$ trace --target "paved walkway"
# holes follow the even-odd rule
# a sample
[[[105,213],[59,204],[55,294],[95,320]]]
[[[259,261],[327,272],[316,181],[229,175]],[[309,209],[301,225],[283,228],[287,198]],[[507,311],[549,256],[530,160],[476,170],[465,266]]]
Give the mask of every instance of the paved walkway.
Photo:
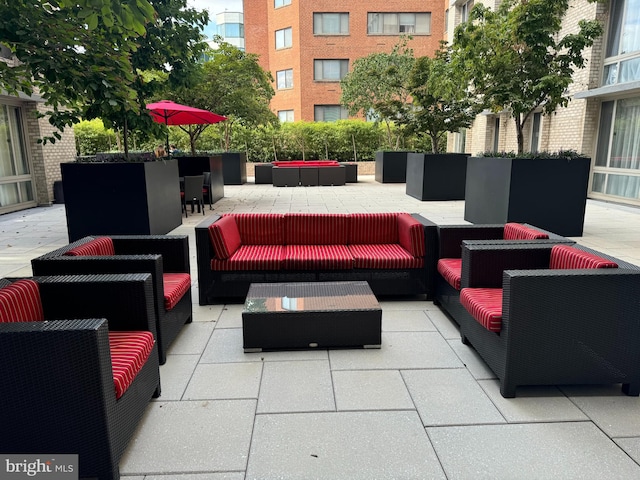
[[[521,387],[515,400],[501,398],[495,376],[470,348],[461,344],[456,326],[431,301],[405,299],[383,300],[383,344],[381,350],[340,350],[243,354],[241,334],[241,305],[194,306],[194,322],[185,327],[171,349],[167,364],[161,367],[162,397],[152,402],[121,463],[121,473],[127,480],[358,479],[595,479],[640,478],[640,398],[621,395],[619,387]],[[380,184],[365,176],[360,183],[337,187],[276,188],[268,185],[225,186],[225,198],[214,205],[214,212],[367,212],[403,211],[419,213],[438,223],[463,223],[464,201],[421,202],[406,195],[404,184]],[[30,259],[68,243],[63,204],[0,216],[0,273],[4,276],[31,275]],[[640,265],[640,209],[588,201],[584,233],[578,242]],[[192,274],[196,275],[194,228],[203,215],[190,215],[173,233],[189,234],[191,242]]]

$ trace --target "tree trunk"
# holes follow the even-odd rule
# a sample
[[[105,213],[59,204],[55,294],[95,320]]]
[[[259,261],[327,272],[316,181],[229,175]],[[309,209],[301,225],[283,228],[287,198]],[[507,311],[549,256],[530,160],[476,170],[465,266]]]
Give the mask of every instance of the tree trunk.
[[[123,139],[124,151],[125,159],[128,159],[128,126],[126,116],[126,114],[124,118],[123,135]]]
[[[432,145],[432,152],[433,154],[437,154],[438,152],[438,133],[432,133],[434,132],[430,133],[430,134]]]
[[[195,146],[196,138],[195,134],[192,130],[192,126],[190,124],[188,132],[190,140],[190,142],[191,154],[195,156],[196,152]]]
[[[357,149],[356,144],[355,137],[352,133],[352,139],[354,155],[354,161],[358,162],[357,161]]]
[[[524,146],[523,121],[521,121],[521,115],[514,116],[516,125],[517,141],[517,154],[520,155],[524,152]]]

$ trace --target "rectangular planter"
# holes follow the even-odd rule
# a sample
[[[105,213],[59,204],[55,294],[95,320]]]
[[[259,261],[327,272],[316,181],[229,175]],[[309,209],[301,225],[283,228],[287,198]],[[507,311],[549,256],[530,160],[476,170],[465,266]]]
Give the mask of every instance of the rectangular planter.
[[[222,155],[213,155],[209,156],[181,156],[175,157],[178,162],[179,177],[196,175],[200,175],[204,172],[211,172],[211,192],[212,196],[211,203],[215,203],[224,197],[224,184],[222,160]]]
[[[407,157],[406,194],[420,200],[464,200],[467,170],[467,154],[459,153],[434,154],[422,153],[409,153]]]
[[[467,164],[467,173],[464,220],[474,223],[495,223],[518,222],[528,223],[563,236],[582,236],[591,159],[583,157],[569,160],[563,159],[502,158],[482,157],[469,157]]]
[[[222,160],[224,184],[227,185],[240,185],[246,183],[247,179],[246,166],[246,152],[225,152],[221,154]]]
[[[375,180],[380,183],[403,183],[406,181],[407,159],[408,151],[377,151],[375,159]]]
[[[182,224],[182,218],[178,168],[178,162],[174,160],[152,162],[110,163],[62,163],[61,168],[69,241],[72,242],[88,235],[145,234],[166,234]]]
[[[272,171],[273,163],[257,163],[254,165],[255,173],[255,184],[272,184],[273,182],[272,175]]]

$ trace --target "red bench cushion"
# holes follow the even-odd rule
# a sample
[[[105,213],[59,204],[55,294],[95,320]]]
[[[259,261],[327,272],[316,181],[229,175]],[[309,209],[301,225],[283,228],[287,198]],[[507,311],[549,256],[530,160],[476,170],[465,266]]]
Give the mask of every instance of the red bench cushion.
[[[20,322],[43,321],[44,317],[39,291],[38,285],[35,281],[27,279],[23,279],[17,281],[12,284],[0,289],[0,323]]]
[[[461,286],[461,266],[462,260],[458,258],[444,258],[438,260],[437,266],[437,270],[440,274],[451,286],[457,290],[460,290]]]
[[[502,306],[503,290],[500,288],[465,288],[461,290],[460,301],[465,308],[473,317],[477,321],[487,329],[493,332],[500,332],[502,324]]]
[[[550,259],[550,269],[580,269],[603,268],[616,268],[619,266],[615,262],[588,252],[570,246],[562,245],[556,245],[552,247]]]
[[[217,221],[209,226],[209,235],[216,257],[220,259],[227,259],[234,253],[241,244],[241,238],[235,219],[231,216],[224,216]]]
[[[164,273],[163,277],[165,308],[168,311],[172,310],[183,297],[190,288],[191,286],[191,278],[189,273]]]
[[[346,245],[288,245],[284,247],[284,255],[283,268],[289,270],[310,270],[353,269],[353,258]]]
[[[349,215],[349,232],[347,242],[350,245],[375,244],[389,244],[398,243],[398,214],[394,213],[355,213]]]
[[[403,213],[398,215],[398,240],[401,246],[410,252],[414,257],[424,257],[425,253],[425,247],[424,228],[421,223],[410,215],[405,213]]]
[[[284,239],[285,245],[331,245],[344,246],[347,244],[349,215],[343,214],[332,214],[292,213],[284,215]]]
[[[546,239],[550,237],[545,233],[518,223],[507,223],[504,227],[503,235],[503,239],[508,240],[523,240]]]
[[[66,252],[65,255],[70,256],[110,256],[115,255],[115,250],[112,239],[109,237],[99,237],[71,249]]]
[[[212,259],[211,264],[211,269],[218,271],[266,270],[280,270],[283,261],[284,253],[284,247],[281,245],[243,245],[228,259],[224,260]]]
[[[284,245],[284,214],[251,214],[241,213],[239,214],[224,214],[223,217],[229,216],[234,218],[239,232],[242,245]]]
[[[154,344],[154,339],[152,333],[147,331],[120,331],[114,332],[110,331],[108,335],[110,348],[114,382],[116,394],[116,398],[120,398],[131,384],[147,360]]]
[[[354,260],[354,268],[383,269],[396,269],[419,268],[423,267],[424,263],[424,259],[414,257],[406,250],[401,246],[397,244],[383,244],[375,245],[365,244],[363,245],[349,245],[348,248]]]

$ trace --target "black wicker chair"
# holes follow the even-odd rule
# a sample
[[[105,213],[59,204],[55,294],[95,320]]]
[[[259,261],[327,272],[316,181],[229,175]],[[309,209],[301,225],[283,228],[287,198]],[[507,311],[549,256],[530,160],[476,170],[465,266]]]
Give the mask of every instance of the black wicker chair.
[[[146,361],[122,396],[117,399],[112,368],[109,331],[156,331],[151,276],[146,274],[36,277],[45,321],[0,323],[0,423],[4,432],[0,437],[0,451],[6,454],[66,453],[79,455],[79,476],[110,480],[120,478],[118,464],[151,398],[160,396],[160,377],[156,341]],[[17,279],[0,279],[0,288],[4,288]]]
[[[33,275],[58,275],[104,273],[150,273],[152,277],[155,310],[157,321],[157,329],[158,351],[161,365],[166,362],[167,349],[180,332],[184,324],[192,322],[192,301],[191,288],[186,292],[175,306],[169,311],[165,306],[165,291],[163,274],[172,273],[190,273],[188,236],[172,235],[109,236],[113,242],[116,256],[71,256],[65,255],[68,251],[91,241],[99,237],[86,237],[77,241],[32,260]]]
[[[471,344],[499,378],[503,397],[514,397],[519,385],[553,385],[621,383],[625,394],[637,396],[640,391],[640,295],[640,267],[579,245],[573,247],[615,262],[619,268],[592,269],[548,269],[552,245],[480,245],[471,243],[462,246],[462,288],[502,288],[502,316],[500,332],[493,332],[481,325],[464,307],[456,315],[463,342]]]

